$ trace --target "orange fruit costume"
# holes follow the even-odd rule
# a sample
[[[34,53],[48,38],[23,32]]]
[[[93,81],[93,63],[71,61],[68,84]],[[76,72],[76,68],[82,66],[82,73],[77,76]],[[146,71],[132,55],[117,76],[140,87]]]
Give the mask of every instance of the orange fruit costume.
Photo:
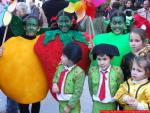
[[[18,36],[19,37],[13,37],[6,41],[4,45],[5,49],[2,57],[0,57],[0,87],[1,89],[6,95],[14,100],[19,103],[26,104],[34,103],[40,101],[46,97],[48,90],[48,85],[47,80],[41,66],[35,53],[33,48],[35,43],[38,38],[38,35],[35,39],[31,40],[26,39],[22,37]]]

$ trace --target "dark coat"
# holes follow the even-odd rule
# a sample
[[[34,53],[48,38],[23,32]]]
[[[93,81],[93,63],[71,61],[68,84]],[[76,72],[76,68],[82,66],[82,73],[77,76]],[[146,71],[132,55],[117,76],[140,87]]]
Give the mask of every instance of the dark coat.
[[[52,16],[56,16],[58,12],[68,6],[68,2],[67,2],[63,0],[48,0],[50,1],[46,1],[42,6],[43,9],[46,17],[47,17],[47,19],[49,27],[50,27],[51,23],[50,19],[51,19]]]

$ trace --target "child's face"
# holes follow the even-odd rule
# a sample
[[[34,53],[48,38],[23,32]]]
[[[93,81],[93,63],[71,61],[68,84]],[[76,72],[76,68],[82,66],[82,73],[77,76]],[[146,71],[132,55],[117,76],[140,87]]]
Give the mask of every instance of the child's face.
[[[131,7],[132,6],[132,2],[131,1],[127,1],[126,6],[127,7]]]
[[[135,61],[134,60],[131,72],[131,76],[134,81],[138,81],[142,80],[146,78],[145,73],[145,72],[144,68],[139,67]]]
[[[36,34],[38,30],[38,21],[37,20],[33,18],[29,18],[26,23],[25,27],[26,35],[31,36],[37,35]]]
[[[143,42],[140,36],[137,34],[133,32],[130,34],[130,47],[131,47],[133,52],[138,52],[141,48],[142,50],[143,44]]]
[[[66,55],[62,54],[61,59],[61,63],[62,63],[67,66],[68,65],[70,60],[68,58]]]
[[[102,56],[98,55],[97,58],[98,63],[99,67],[103,70],[105,70],[109,67],[110,63],[110,59],[111,60],[109,56],[106,55]]]
[[[59,16],[57,22],[58,25],[60,29],[64,32],[68,32],[70,29],[72,25],[72,23],[71,19],[67,16]]]
[[[125,23],[123,17],[119,16],[115,16],[117,17],[113,17],[111,23],[111,29],[113,33],[118,34],[122,34],[124,30],[125,26]]]

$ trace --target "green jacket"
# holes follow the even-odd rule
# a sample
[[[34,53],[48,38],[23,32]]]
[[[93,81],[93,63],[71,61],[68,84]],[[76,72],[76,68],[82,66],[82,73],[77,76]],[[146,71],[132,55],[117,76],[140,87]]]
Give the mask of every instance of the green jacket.
[[[110,92],[112,96],[113,97],[118,89],[119,89],[120,84],[123,83],[124,80],[123,77],[124,79],[123,74],[121,68],[116,66],[111,66],[110,72],[109,75],[109,79],[110,83],[108,84],[110,84],[109,89],[110,87]],[[98,66],[94,66],[90,68],[89,71],[88,75],[89,77],[88,76],[89,84],[89,88],[91,96],[93,96],[93,94],[96,95],[99,87],[99,82],[101,78],[101,76],[99,72],[99,68]]]
[[[79,101],[80,97],[82,93],[84,82],[84,78],[85,74],[83,70],[78,66],[75,66],[75,68],[74,66],[68,74],[65,81],[64,89],[64,93],[68,94],[72,94],[72,96],[70,100],[68,101],[68,105],[73,108]],[[58,83],[59,79],[59,77],[61,73],[64,68],[64,65],[60,64],[58,67],[53,80],[53,83]]]

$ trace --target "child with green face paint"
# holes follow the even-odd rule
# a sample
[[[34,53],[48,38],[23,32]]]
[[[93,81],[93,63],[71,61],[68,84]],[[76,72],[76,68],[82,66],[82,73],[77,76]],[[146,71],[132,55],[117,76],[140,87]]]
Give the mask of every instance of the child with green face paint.
[[[124,34],[124,32],[126,29],[126,21],[125,16],[122,12],[116,11],[115,10],[112,14],[111,18],[110,19],[110,24],[111,32],[108,33],[95,35],[95,38],[94,36],[93,41],[94,45],[97,45],[102,43],[109,44],[116,46],[119,50],[120,56],[114,57],[114,59],[112,59],[111,64],[118,66],[120,66],[122,59],[122,57],[131,51],[130,49],[129,42],[129,34]],[[91,66],[92,65],[98,64],[95,62],[97,61],[92,60]]]
[[[19,105],[20,113],[38,113],[40,112],[40,101],[46,97],[48,90],[48,86],[47,81],[40,63],[34,51],[34,45],[39,37],[40,36],[36,36],[36,34],[40,24],[39,20],[35,17],[31,15],[30,15],[25,18],[24,22],[24,26],[25,34],[22,36],[13,37],[8,40],[4,43],[5,49],[6,50],[2,51],[4,53],[0,61],[0,65],[4,65],[4,68],[1,68],[1,77],[9,78],[7,80],[3,81],[0,82],[1,85],[5,87],[2,88],[6,95],[7,95],[14,100],[19,103]],[[29,110],[29,104],[32,104],[31,112]],[[3,71],[6,69],[7,67],[7,71]],[[7,63],[4,61],[7,60]],[[11,76],[10,78],[10,74],[11,72]],[[7,84],[7,87],[6,85],[2,84]]]
[[[35,45],[35,49],[36,53],[40,60],[43,65],[44,68],[49,81],[50,90],[53,91],[51,90],[52,86],[52,80],[56,70],[57,65],[59,64],[63,49],[68,43],[74,42],[78,44],[82,48],[82,52],[83,54],[82,59],[76,64],[78,65],[85,71],[89,70],[88,69],[89,63],[88,53],[89,55],[88,42],[90,37],[89,36],[87,33],[84,33],[79,30],[79,27],[77,21],[77,17],[75,13],[69,13],[62,10],[56,15],[58,16],[52,19],[55,19],[56,22],[53,27],[52,25],[51,31],[49,31],[42,35],[40,37],[36,43]],[[54,97],[56,97],[55,94],[52,93]]]

